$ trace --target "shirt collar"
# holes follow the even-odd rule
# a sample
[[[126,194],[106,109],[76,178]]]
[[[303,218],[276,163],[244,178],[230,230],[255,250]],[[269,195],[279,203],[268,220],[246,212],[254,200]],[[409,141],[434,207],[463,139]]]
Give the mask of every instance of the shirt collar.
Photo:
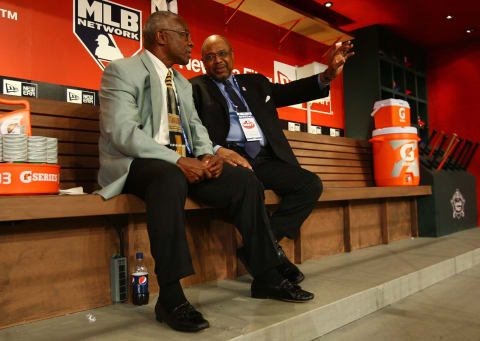
[[[209,76],[212,81],[219,86],[224,86],[224,84],[222,84],[226,81],[218,81],[213,78],[214,77]],[[232,74],[225,80],[228,81],[233,85],[231,86],[235,86],[234,75]]]
[[[152,53],[150,51],[146,50],[145,50],[147,54],[151,60],[161,80],[164,81],[168,73],[168,71],[171,71],[173,76],[173,73],[172,68],[168,69],[163,62]]]

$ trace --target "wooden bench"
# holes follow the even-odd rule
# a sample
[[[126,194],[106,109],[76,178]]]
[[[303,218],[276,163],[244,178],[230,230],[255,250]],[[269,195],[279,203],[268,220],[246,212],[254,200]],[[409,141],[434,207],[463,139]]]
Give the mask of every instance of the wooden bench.
[[[323,181],[324,191],[318,202],[348,201],[357,200],[399,198],[430,194],[432,190],[427,186],[405,187],[374,187],[372,167],[372,153],[370,144],[366,141],[353,139],[284,131],[301,166],[317,174]],[[32,108],[32,135],[55,137],[59,139],[59,163],[62,167],[60,176],[62,189],[78,186],[82,186],[86,192],[90,193],[97,189],[98,155],[98,106],[80,105],[34,98],[31,102]],[[74,196],[55,196],[9,196],[0,197],[0,203],[4,209],[0,213],[0,221],[15,221],[39,219],[145,213],[144,202],[131,195],[121,195],[106,202],[96,195]],[[352,250],[350,231],[350,221],[345,221],[345,250]],[[273,191],[266,191],[266,205],[274,205],[279,203],[279,198]],[[185,210],[195,210],[207,207],[188,198]],[[388,223],[382,221],[382,241],[389,243]],[[412,219],[411,235],[418,235],[417,226]],[[384,216],[388,214],[388,201],[384,201],[382,208]],[[413,218],[416,211],[415,200],[411,200],[411,213]],[[12,106],[0,105],[0,112],[12,110]],[[301,263],[304,259],[300,257],[295,260]],[[3,95],[2,98],[16,98]],[[346,209],[351,209],[347,204]]]
[[[120,252],[119,236],[106,216],[119,217],[114,224],[122,233],[124,252],[131,262],[136,251],[149,252],[143,201],[132,195],[120,195],[107,201],[94,194],[75,196],[44,195],[32,196],[0,196],[0,247],[3,251],[0,266],[6,275],[6,281],[12,284],[13,292],[8,293],[17,297],[29,297],[29,301],[19,312],[19,303],[7,301],[4,290],[0,295],[0,306],[4,307],[5,314],[0,319],[0,328],[27,320],[37,319],[109,304],[109,261],[112,254]],[[304,224],[296,241],[284,240],[282,244],[290,258],[299,263],[306,260],[417,235],[416,196],[432,194],[430,186],[400,187],[372,187],[371,147],[367,141],[286,131],[286,135],[302,167],[318,174],[323,181],[324,191],[317,206]],[[61,167],[61,189],[80,186],[90,193],[97,189],[96,180],[98,169],[98,107],[37,99],[31,101],[33,135],[57,137],[59,141],[59,163]],[[244,272],[234,255],[239,240],[232,226],[224,222],[222,212],[188,199],[185,206],[187,217],[187,234],[197,274],[182,281],[186,286],[212,280],[232,278]],[[274,210],[280,198],[271,191],[266,191],[266,204]],[[67,275],[51,283],[51,277],[56,276],[57,268],[51,267],[60,261]],[[10,106],[0,105],[0,112],[14,110]],[[37,309],[42,302],[49,302],[48,309]],[[153,261],[148,257],[147,265],[153,273]],[[157,289],[153,279],[151,289],[154,294]],[[3,94],[2,98],[17,99]],[[92,274],[92,266],[97,270]]]
[[[318,202],[415,196],[431,194],[430,186],[400,187],[374,187],[373,174],[371,163],[372,155],[370,144],[366,141],[346,138],[285,131],[287,137],[301,166],[319,175],[324,185],[324,191]],[[60,188],[65,189],[81,185],[88,194],[98,189],[97,176],[99,164],[98,155],[98,107],[38,99],[32,99],[32,127],[33,135],[58,138],[59,160],[61,167]],[[142,201],[131,195],[121,195],[107,202],[95,195],[79,196],[45,196],[4,196],[0,198],[3,207],[10,209],[0,211],[0,221],[11,221],[54,218],[137,213],[145,213],[145,207]],[[266,191],[266,204],[279,204],[279,198],[271,191]],[[189,210],[207,207],[188,199],[184,209]],[[10,106],[0,104],[0,114],[14,109]],[[0,95],[0,98],[17,99],[13,96]]]

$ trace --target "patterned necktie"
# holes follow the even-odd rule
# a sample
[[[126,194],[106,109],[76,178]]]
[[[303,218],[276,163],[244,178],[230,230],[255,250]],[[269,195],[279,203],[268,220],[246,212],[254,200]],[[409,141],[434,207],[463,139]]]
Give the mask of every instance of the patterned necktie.
[[[223,82],[225,89],[230,100],[234,104],[236,112],[244,112],[248,111],[245,105],[236,92],[233,88],[229,80]],[[246,141],[244,148],[245,152],[253,159],[257,156],[261,149],[261,145],[259,141]],[[236,117],[238,121],[238,116],[236,116]]]
[[[173,87],[173,83],[172,74],[170,70],[169,70],[165,81],[167,89],[167,109],[168,115],[169,135],[170,143],[168,147],[184,157],[186,156],[186,145],[183,132],[183,129],[180,118],[175,94]]]

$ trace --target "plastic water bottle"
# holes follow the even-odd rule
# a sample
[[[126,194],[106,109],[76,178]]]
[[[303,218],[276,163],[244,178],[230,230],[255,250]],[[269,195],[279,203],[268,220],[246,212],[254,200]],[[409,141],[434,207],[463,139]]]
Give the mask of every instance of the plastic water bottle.
[[[132,300],[133,304],[137,305],[141,305],[148,304],[149,299],[148,282],[148,272],[146,267],[144,261],[143,253],[136,253],[136,262],[134,266],[134,271],[132,274]]]

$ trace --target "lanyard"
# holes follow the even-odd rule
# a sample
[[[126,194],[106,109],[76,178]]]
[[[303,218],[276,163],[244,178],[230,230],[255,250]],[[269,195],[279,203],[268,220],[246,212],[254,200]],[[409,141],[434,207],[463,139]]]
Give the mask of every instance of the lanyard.
[[[235,76],[233,75],[232,74],[232,78],[234,82],[236,89],[232,89],[235,91],[240,89],[240,88],[237,81]],[[247,109],[248,110],[250,110],[247,103],[245,101],[243,97],[243,96],[239,90],[240,96],[239,94],[239,97],[240,99],[243,103]],[[237,107],[236,105],[232,103],[233,106],[236,112],[237,111],[238,113]]]

